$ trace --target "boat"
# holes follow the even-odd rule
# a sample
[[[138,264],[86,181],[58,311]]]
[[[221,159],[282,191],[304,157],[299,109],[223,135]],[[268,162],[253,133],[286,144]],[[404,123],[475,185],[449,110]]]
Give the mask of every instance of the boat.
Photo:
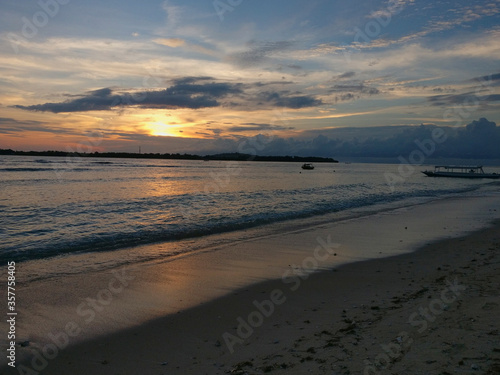
[[[482,166],[453,166],[439,165],[434,167],[433,171],[426,170],[421,172],[427,176],[432,177],[445,177],[468,178],[483,178],[496,179],[500,178],[500,174],[494,173],[485,173]]]
[[[305,170],[313,170],[314,168],[314,166],[310,163],[307,163],[303,164],[301,168]]]

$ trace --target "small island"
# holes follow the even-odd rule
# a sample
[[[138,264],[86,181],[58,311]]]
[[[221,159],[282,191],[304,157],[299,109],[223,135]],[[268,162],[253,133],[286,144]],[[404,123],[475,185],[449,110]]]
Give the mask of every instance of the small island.
[[[58,151],[17,151],[9,149],[0,149],[0,155],[38,156],[63,157],[82,157],[105,158],[124,158],[147,159],[165,159],[188,160],[198,160],[239,161],[254,161],[277,162],[326,163],[338,163],[338,161],[332,158],[318,157],[310,156],[306,157],[296,156],[264,156],[240,153],[223,153],[203,156],[185,153],[183,154],[177,153],[173,154],[167,153],[162,154],[158,153],[137,153],[115,152],[101,152],[85,153]]]

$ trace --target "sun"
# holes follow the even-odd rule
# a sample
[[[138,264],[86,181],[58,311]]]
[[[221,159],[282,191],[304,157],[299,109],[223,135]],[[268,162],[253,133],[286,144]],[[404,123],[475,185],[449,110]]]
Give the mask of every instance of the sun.
[[[158,121],[154,122],[149,122],[148,121],[147,126],[150,131],[150,134],[154,136],[165,136],[178,137],[183,135],[174,129],[178,126],[174,125],[168,125],[161,121]]]

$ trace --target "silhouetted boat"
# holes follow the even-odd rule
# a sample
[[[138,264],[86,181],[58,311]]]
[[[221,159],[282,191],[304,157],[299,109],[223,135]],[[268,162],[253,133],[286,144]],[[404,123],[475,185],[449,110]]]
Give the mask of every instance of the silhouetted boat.
[[[434,171],[423,171],[421,172],[430,177],[445,177],[468,178],[483,178],[496,179],[500,178],[500,174],[494,173],[485,173],[482,166],[435,166]]]
[[[310,163],[307,163],[303,164],[301,168],[307,170],[313,170],[314,168],[314,166]]]

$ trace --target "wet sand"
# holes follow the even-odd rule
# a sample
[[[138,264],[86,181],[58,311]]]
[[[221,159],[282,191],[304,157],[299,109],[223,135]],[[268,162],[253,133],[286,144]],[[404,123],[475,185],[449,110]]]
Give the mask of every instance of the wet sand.
[[[54,280],[51,296],[46,294],[45,305],[40,304],[39,323],[50,321],[50,312],[57,315],[59,324],[48,325],[52,340],[31,334],[29,345],[17,348],[18,355],[25,355],[24,369],[45,374],[178,374],[338,373],[410,373],[414,374],[468,372],[498,374],[500,363],[500,349],[496,317],[498,312],[500,225],[463,237],[444,240],[426,246],[417,252],[388,256],[437,237],[457,237],[446,227],[437,228],[441,213],[422,218],[425,207],[421,206],[399,212],[382,214],[375,220],[362,219],[336,226],[341,234],[350,225],[362,229],[357,236],[336,236],[331,225],[288,233],[286,237],[273,236],[220,250],[217,257],[210,253],[179,259],[174,268],[171,264],[156,265],[146,274],[130,273],[108,274],[86,286],[88,293],[78,294],[70,304],[60,296],[66,286]],[[106,332],[106,326],[118,326],[140,312],[141,306],[167,316],[114,333]],[[199,304],[206,295],[203,279],[193,280],[192,274],[204,268],[215,300]],[[91,339],[85,337],[86,321],[92,317],[90,310],[94,311],[93,326],[104,326],[101,336]],[[94,305],[78,296],[89,295],[102,302],[111,295],[104,290],[117,292],[106,305]],[[487,201],[489,213],[476,222],[495,217],[498,207]],[[244,256],[246,247],[257,244],[253,259]],[[373,240],[380,231],[394,235],[381,242]],[[266,268],[260,258],[277,247],[281,251],[265,259]],[[164,310],[167,305],[180,313],[167,315]],[[425,225],[436,232],[432,236],[423,232]],[[449,210],[446,215],[457,216],[461,210]],[[76,316],[73,308],[85,303]],[[378,254],[379,259],[361,260]],[[160,279],[166,266],[169,273]],[[261,281],[276,275],[274,281]],[[23,372],[3,370],[6,374]],[[37,293],[44,293],[41,285]],[[368,246],[373,252],[366,254]]]

